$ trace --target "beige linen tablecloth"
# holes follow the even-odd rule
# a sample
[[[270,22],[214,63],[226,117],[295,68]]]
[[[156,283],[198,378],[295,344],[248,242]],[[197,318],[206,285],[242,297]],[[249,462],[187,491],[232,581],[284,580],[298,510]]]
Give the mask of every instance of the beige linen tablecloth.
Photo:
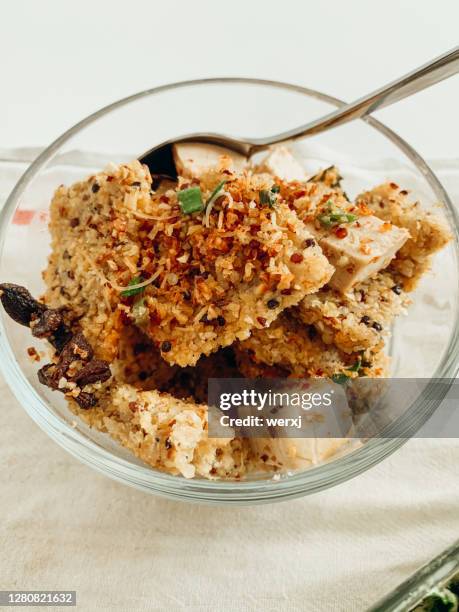
[[[77,590],[78,610],[236,610],[262,610],[361,611],[406,578],[418,567],[453,542],[459,536],[458,440],[414,440],[370,471],[335,488],[310,497],[275,505],[240,508],[222,508],[188,505],[150,496],[112,481],[77,462],[39,430],[17,402],[4,382],[0,382],[0,463],[2,480],[0,510],[0,590],[42,589]],[[451,190],[459,191],[457,164],[442,164],[440,174]],[[0,194],[6,195],[20,170],[20,165],[10,165],[0,176]]]

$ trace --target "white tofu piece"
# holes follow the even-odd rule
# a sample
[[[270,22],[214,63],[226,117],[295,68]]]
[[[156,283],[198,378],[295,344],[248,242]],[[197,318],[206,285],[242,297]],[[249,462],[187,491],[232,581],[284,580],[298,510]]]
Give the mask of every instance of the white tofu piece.
[[[398,251],[411,236],[406,229],[397,227],[374,216],[360,216],[356,222],[342,225],[347,231],[347,236],[340,238],[336,231],[336,227],[330,230],[318,229],[312,224],[306,224],[316,237],[326,257],[335,268],[335,272],[328,284],[343,293],[349,292],[353,286],[375,275],[378,271],[387,267]]]
[[[216,145],[197,143],[181,143],[173,145],[173,152],[175,164],[179,174],[186,177],[194,177],[198,178],[210,170],[215,169],[228,169],[236,173],[240,173],[247,165],[247,161],[246,157],[238,153]]]
[[[279,146],[272,149],[265,159],[261,163],[258,170],[262,172],[267,172],[274,175],[284,181],[305,181],[307,178],[305,170],[300,163],[292,154],[289,149],[284,146]]]

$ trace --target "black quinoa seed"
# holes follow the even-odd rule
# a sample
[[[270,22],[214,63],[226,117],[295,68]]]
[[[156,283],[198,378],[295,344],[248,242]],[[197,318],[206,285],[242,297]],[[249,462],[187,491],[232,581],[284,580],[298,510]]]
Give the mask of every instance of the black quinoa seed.
[[[96,182],[92,185],[91,189],[93,193],[97,193],[100,189],[100,185]]]
[[[314,325],[309,325],[307,328],[308,337],[312,340],[317,337],[317,330]]]
[[[402,291],[402,287],[399,285],[397,284],[392,287],[392,291],[397,295],[401,295]]]
[[[278,307],[279,305],[279,304],[278,300],[274,299],[270,299],[269,301],[268,299],[267,305],[268,309],[274,309]]]
[[[172,346],[170,342],[168,341],[164,341],[161,345],[161,352],[167,353],[168,352],[172,349]]]
[[[369,325],[371,321],[370,317],[368,315],[364,315],[361,319],[361,321],[360,322],[366,325]]]
[[[382,330],[383,329],[381,324],[375,321],[376,322],[373,322],[372,326],[376,331],[381,332]]]
[[[226,324],[226,321],[224,317],[220,315],[220,316],[217,317],[217,324],[222,327]]]

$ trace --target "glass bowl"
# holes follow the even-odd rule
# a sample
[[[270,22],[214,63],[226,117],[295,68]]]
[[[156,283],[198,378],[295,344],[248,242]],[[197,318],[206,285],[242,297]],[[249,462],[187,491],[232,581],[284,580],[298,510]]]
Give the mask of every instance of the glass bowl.
[[[75,182],[104,167],[107,162],[129,161],[164,140],[195,132],[217,132],[256,138],[292,128],[344,104],[340,100],[303,87],[269,81],[230,78],[183,82],[144,91],[109,105],[75,125],[48,147],[30,166],[19,181],[7,201],[0,218],[0,280],[27,286],[35,296],[44,289],[41,277],[49,250],[47,211],[54,190],[59,184]],[[458,362],[458,219],[447,193],[420,155],[391,130],[372,118],[366,118],[296,144],[298,152],[312,171],[336,162],[345,178],[345,187],[352,195],[387,179],[398,180],[431,208],[440,200],[454,234],[454,242],[436,258],[434,271],[418,290],[409,317],[400,318],[395,327],[391,351],[393,358],[393,375],[398,377],[451,378],[456,375]],[[280,501],[316,492],[344,481],[375,465],[406,441],[399,438],[375,438],[327,462],[302,472],[286,475],[276,480],[266,477],[240,482],[191,480],[162,473],[146,466],[104,434],[90,429],[70,413],[62,396],[40,385],[36,374],[37,366],[25,353],[33,342],[29,331],[12,322],[2,313],[0,327],[0,365],[6,380],[27,412],[46,433],[74,456],[108,476],[143,490],[177,499],[205,503],[242,505]],[[427,390],[412,408],[418,415],[431,414],[441,401],[438,393],[429,395]],[[417,350],[422,345],[430,349],[423,352]],[[436,325],[425,326],[426,320]]]

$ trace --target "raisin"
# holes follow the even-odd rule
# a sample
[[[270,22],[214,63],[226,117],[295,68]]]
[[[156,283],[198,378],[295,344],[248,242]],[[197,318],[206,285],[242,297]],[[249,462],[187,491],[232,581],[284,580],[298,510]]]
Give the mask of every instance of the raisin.
[[[9,316],[16,322],[24,326],[29,326],[32,318],[37,316],[47,309],[46,307],[33,298],[27,289],[21,286],[7,283],[0,284],[1,298],[2,305]]]
[[[97,404],[97,400],[94,394],[85,392],[80,392],[78,396],[74,398],[75,400],[82,409],[88,409],[93,407]]]
[[[56,367],[52,364],[47,364],[40,368],[37,373],[39,382],[45,386],[49,387],[52,389],[58,389],[59,378],[56,377]]]
[[[106,361],[93,359],[79,370],[74,376],[69,379],[73,382],[76,382],[79,387],[81,387],[98,382],[104,382],[111,377],[111,372],[108,364]]]
[[[78,226],[80,222],[78,218],[72,218],[69,223],[72,228],[74,228]]]
[[[32,335],[38,338],[47,338],[54,334],[63,323],[62,314],[58,310],[50,309],[42,312],[38,319],[34,319],[31,323],[31,327]]]
[[[274,299],[270,299],[269,301],[268,299],[267,305],[268,309],[274,309],[278,307],[279,305],[279,304],[278,300]]]
[[[309,238],[307,239],[306,239],[304,244],[305,248],[310,248],[316,245],[314,238]]]
[[[94,354],[91,346],[86,339],[82,332],[78,332],[69,340],[63,349],[60,356],[60,362],[68,368],[69,364],[78,359],[85,361],[90,361],[93,357]]]
[[[217,318],[217,324],[222,327],[226,324],[226,321],[224,317],[220,315]]]
[[[96,182],[92,185],[91,189],[93,193],[97,193],[100,189],[100,185]]]
[[[310,340],[314,340],[317,336],[318,333],[317,330],[314,325],[308,325],[307,330],[308,336]]]
[[[52,336],[49,337],[48,340],[56,350],[60,353],[68,342],[71,340],[73,334],[65,325],[61,325]]]

